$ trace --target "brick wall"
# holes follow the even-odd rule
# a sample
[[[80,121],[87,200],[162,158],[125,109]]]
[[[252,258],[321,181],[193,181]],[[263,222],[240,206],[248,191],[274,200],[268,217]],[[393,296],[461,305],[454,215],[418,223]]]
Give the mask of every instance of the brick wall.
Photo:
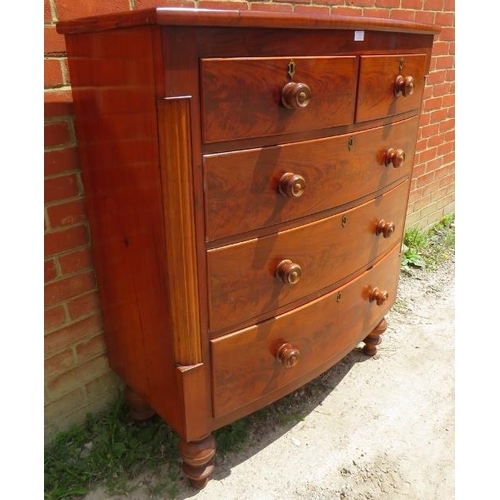
[[[90,235],[85,210],[85,196],[80,173],[73,122],[70,83],[66,61],[64,38],[55,31],[55,22],[78,17],[158,6],[181,6],[305,12],[309,11],[411,20],[442,26],[442,31],[435,41],[430,74],[425,92],[410,200],[407,225],[425,228],[454,211],[454,84],[455,80],[454,67],[454,0],[320,0],[224,1],[210,0],[186,1],[123,0],[44,0],[44,41],[45,111],[44,115],[45,169],[45,441],[50,441],[57,432],[68,428],[71,424],[82,422],[87,412],[100,410],[116,398],[122,384],[108,367],[102,333],[102,326],[90,246]]]

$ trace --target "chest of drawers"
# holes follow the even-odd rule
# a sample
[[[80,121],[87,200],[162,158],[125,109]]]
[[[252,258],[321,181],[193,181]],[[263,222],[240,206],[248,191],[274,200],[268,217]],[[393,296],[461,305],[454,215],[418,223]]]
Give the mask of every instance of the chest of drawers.
[[[212,472],[215,452],[213,431],[286,395],[328,369],[364,340],[364,353],[373,356],[386,325],[384,317],[396,297],[400,255],[425,78],[428,72],[435,28],[414,23],[376,19],[275,14],[252,12],[159,8],[58,23],[58,31],[65,34],[82,170],[109,364],[126,382],[126,394],[134,417],[141,420],[156,412],[179,434],[183,470],[195,487],[203,487]]]

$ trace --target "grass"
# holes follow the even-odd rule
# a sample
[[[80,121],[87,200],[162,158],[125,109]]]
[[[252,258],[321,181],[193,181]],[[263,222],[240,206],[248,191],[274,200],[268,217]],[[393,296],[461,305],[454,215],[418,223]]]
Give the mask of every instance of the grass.
[[[45,450],[45,500],[74,500],[80,498],[99,485],[106,486],[109,495],[127,494],[134,488],[134,480],[147,471],[151,479],[147,484],[151,497],[175,498],[180,486],[181,474],[178,450],[178,436],[162,419],[156,416],[146,423],[138,424],[129,417],[126,404],[122,394],[111,409],[96,415],[88,414],[84,423],[58,435]],[[243,419],[237,421],[216,431],[217,454],[221,457],[245,447],[252,433],[259,434],[259,429],[291,426],[303,419],[305,414],[302,402],[316,399],[315,392],[321,388],[313,383],[300,389],[302,396],[297,398],[297,391]],[[412,228],[405,232],[404,239],[402,270],[419,269],[425,268],[431,270],[445,260],[453,253],[455,244],[455,220],[453,215],[444,218],[427,232]]]
[[[403,242],[403,248],[402,271],[408,271],[412,268],[427,268],[431,270],[450,257],[454,251],[455,245],[455,220],[454,213],[445,217],[440,221],[428,230],[424,231],[417,228],[410,228],[405,231]]]
[[[88,414],[83,425],[75,426],[66,432],[60,433],[45,450],[45,500],[67,500],[80,498],[89,492],[95,486],[104,485],[110,495],[126,494],[133,489],[133,480],[146,471],[152,475],[149,491],[150,495],[161,495],[165,498],[175,498],[181,476],[178,451],[178,436],[160,417],[155,416],[146,423],[138,424],[128,414],[128,409],[123,397],[120,396],[111,410],[94,415]],[[249,427],[247,420],[240,420],[215,432],[218,455],[223,456],[244,446],[248,437]]]

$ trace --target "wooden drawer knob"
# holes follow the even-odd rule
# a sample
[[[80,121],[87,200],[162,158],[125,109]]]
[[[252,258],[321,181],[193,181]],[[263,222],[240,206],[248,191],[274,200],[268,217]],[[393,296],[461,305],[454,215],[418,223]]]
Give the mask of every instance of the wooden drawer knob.
[[[311,97],[311,91],[307,84],[294,82],[289,82],[283,87],[282,92],[282,103],[286,108],[291,109],[296,109],[305,108],[309,104]]]
[[[386,153],[385,160],[385,165],[388,166],[392,164],[394,168],[399,168],[404,165],[405,157],[405,152],[401,149],[389,148]]]
[[[394,233],[395,227],[394,223],[386,221],[382,218],[378,223],[376,229],[376,235],[378,235],[382,234],[384,238],[388,238]]]
[[[371,302],[376,301],[376,304],[379,306],[383,305],[387,300],[389,296],[388,292],[386,291],[380,290],[380,289],[376,287],[371,290],[369,298],[370,303]]]
[[[302,273],[301,267],[295,263],[287,259],[280,262],[277,267],[276,272],[276,277],[286,284],[294,285],[300,280]]]
[[[297,364],[299,360],[300,353],[298,349],[293,347],[290,343],[284,343],[278,350],[276,355],[276,359],[281,363],[282,363],[285,368],[291,368]]]
[[[410,76],[403,77],[402,75],[398,75],[395,82],[394,87],[394,95],[397,97],[404,96],[404,97],[412,95],[414,91],[414,77]]]
[[[278,188],[280,193],[284,196],[291,198],[296,198],[301,197],[303,193],[305,188],[305,179],[301,176],[297,174],[289,173],[284,173],[280,179]]]

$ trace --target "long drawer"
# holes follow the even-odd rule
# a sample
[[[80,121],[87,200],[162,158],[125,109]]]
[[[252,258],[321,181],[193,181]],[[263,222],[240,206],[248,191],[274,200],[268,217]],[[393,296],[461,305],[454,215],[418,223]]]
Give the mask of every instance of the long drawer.
[[[357,75],[357,58],[353,56],[296,57],[291,57],[259,58],[201,59],[202,134],[204,143],[209,143],[248,138],[268,136],[286,133],[320,129],[352,123],[354,115]]]
[[[209,316],[211,331],[217,331],[269,312],[334,284],[338,281],[368,265],[396,244],[402,236],[409,185],[409,180],[383,195],[355,208],[309,224],[268,236],[218,248],[208,251],[209,295]]]
[[[203,157],[205,182],[206,240],[210,241],[295,219],[345,204],[374,192],[410,175],[415,149],[415,142],[418,126],[418,118],[413,118],[366,131],[309,141],[241,151],[207,155]],[[400,157],[402,151],[404,160]]]
[[[212,395],[214,416],[218,417],[236,410],[276,391],[276,398],[283,396],[286,386],[300,380],[303,384],[313,377],[308,374],[321,365],[326,369],[341,359],[361,341],[379,322],[395,300],[400,262],[399,248],[395,248],[390,254],[372,268],[344,286],[320,298],[292,311],[243,330],[210,341],[213,379]],[[383,301],[376,301],[377,291],[387,298]],[[290,368],[286,367],[296,361],[298,356],[298,362]]]

